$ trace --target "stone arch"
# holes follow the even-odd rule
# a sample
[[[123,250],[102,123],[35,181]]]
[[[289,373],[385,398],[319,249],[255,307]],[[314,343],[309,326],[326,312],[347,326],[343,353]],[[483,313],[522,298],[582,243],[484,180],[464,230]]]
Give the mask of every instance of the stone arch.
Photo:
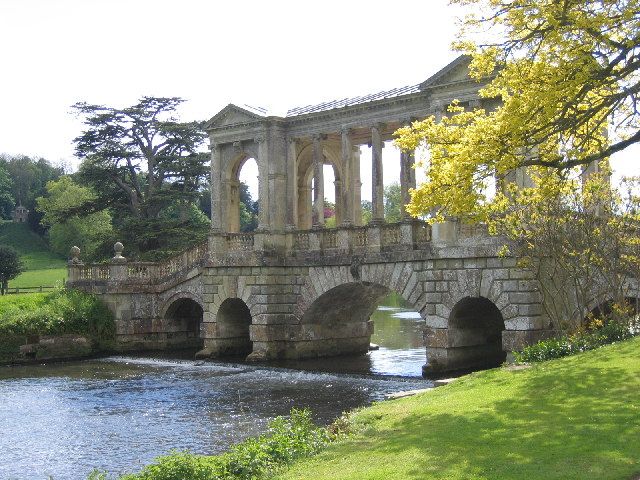
[[[194,295],[189,293],[179,293],[172,296],[165,304],[162,311],[162,318],[165,325],[165,330],[167,337],[167,344],[177,348],[201,348],[203,343],[203,339],[201,334],[204,310],[201,300]]]
[[[296,343],[297,353],[299,357],[327,356],[351,353],[364,353],[368,351],[372,329],[370,318],[382,298],[391,291],[397,292],[417,310],[416,305],[422,291],[411,263],[368,265],[359,266],[355,263],[350,266],[333,266],[313,267],[309,269],[307,281],[296,306],[296,315],[300,324],[300,330],[306,341]]]
[[[297,176],[296,181],[298,204],[298,226],[302,229],[307,229],[311,228],[312,218],[312,208],[313,200],[311,192],[312,190],[313,168],[312,153],[312,144],[303,145],[297,156]],[[324,164],[332,166],[334,174],[335,183],[334,187],[336,196],[336,200],[340,198],[339,185],[343,178],[341,160],[329,146],[325,145],[323,149],[323,155],[325,160]],[[339,202],[335,202],[337,208]]]
[[[248,160],[253,159],[256,163],[259,174],[263,170],[256,152],[248,151],[243,149],[235,154],[227,165],[224,171],[223,179],[225,191],[227,217],[227,232],[240,232],[240,172]]]
[[[228,298],[220,303],[216,313],[216,330],[217,356],[234,355],[241,355],[245,356],[251,353],[252,349],[252,343],[250,337],[250,329],[252,322],[252,316],[249,308],[245,302],[239,298]]]
[[[506,360],[506,353],[503,349],[502,340],[502,334],[505,329],[505,324],[503,316],[494,302],[482,296],[468,296],[459,300],[451,310],[448,320],[447,347],[450,365],[454,365],[458,368],[490,368],[498,366]]]

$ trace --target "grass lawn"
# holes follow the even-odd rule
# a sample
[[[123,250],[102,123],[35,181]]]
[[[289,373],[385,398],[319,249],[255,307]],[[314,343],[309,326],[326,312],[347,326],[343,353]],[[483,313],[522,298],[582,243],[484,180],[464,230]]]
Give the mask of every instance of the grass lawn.
[[[66,260],[51,252],[43,239],[33,232],[24,224],[18,224],[11,222],[0,222],[0,244],[11,246],[17,250],[27,270],[9,283],[9,288],[18,288],[48,286],[54,286],[62,284],[67,275]]]
[[[571,357],[539,364],[524,370],[496,369],[467,376],[447,386],[410,398],[379,403],[356,414],[355,420],[359,433],[330,447],[320,455],[297,463],[278,479],[448,479],[528,479],[619,479],[630,480],[640,474],[640,337]]]

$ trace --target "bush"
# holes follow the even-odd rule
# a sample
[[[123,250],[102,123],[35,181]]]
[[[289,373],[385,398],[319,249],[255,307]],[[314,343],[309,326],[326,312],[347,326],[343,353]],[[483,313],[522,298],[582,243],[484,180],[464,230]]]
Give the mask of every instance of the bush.
[[[514,352],[514,358],[517,363],[522,363],[539,362],[571,355],[630,338],[638,332],[628,323],[611,320],[594,330],[582,330],[572,335],[553,338],[541,341],[536,344],[526,347],[520,352]]]
[[[115,324],[113,316],[106,306],[96,296],[75,290],[66,290],[62,289],[49,294],[8,297],[3,299],[0,317],[0,337],[41,335],[76,334],[87,335],[98,348],[108,348],[112,345],[115,335]]]
[[[248,439],[236,445],[227,453],[216,456],[207,456],[195,455],[185,452],[174,452],[169,455],[161,457],[138,473],[124,476],[121,480],[244,480],[264,478],[269,476],[296,459],[315,454],[330,442],[343,435],[347,428],[343,425],[337,429],[318,427],[312,423],[310,410],[292,410],[289,418],[279,417],[271,421],[267,433],[255,438]]]

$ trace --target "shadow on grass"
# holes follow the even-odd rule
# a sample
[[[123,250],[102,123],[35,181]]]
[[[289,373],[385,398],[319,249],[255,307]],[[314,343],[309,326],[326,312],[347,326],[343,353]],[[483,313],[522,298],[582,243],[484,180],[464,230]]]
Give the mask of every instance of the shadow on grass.
[[[616,366],[612,365],[605,349],[595,352],[586,362],[579,356],[566,362],[543,365],[528,370],[505,373],[489,371],[487,377],[491,382],[491,391],[486,399],[471,399],[477,408],[456,414],[429,407],[429,396],[424,396],[424,412],[410,415],[390,424],[391,432],[385,430],[377,433],[386,436],[382,446],[372,449],[388,455],[398,454],[408,449],[417,450],[419,459],[409,474],[411,478],[423,478],[430,472],[431,478],[548,479],[629,479],[640,470],[640,372],[638,354],[640,343],[634,341],[634,345],[622,345],[616,353]]]

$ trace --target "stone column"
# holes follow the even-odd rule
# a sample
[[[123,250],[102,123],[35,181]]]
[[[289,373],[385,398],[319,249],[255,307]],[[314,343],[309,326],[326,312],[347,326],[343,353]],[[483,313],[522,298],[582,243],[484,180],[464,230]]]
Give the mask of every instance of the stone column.
[[[355,186],[353,182],[354,177],[353,172],[353,148],[349,134],[349,129],[345,127],[341,129],[341,145],[342,167],[343,177],[342,181],[341,200],[343,210],[343,214],[341,224],[344,226],[349,226],[354,224],[354,210]]]
[[[324,226],[324,197],[323,156],[321,139],[321,135],[314,135],[313,138],[312,154],[314,174],[314,193],[313,216],[313,227],[320,228]]]
[[[352,177],[351,184],[353,188],[350,197],[350,201],[353,202],[354,218],[354,224],[358,226],[362,226],[362,215],[361,192],[362,183],[360,177],[360,148],[356,144],[353,148],[351,159],[352,159],[352,164],[351,173]]]
[[[298,190],[297,185],[298,179],[297,156],[297,139],[293,138],[288,138],[287,141],[287,197],[286,202],[287,202],[286,225],[287,230],[294,230],[298,224]]]
[[[312,217],[309,205],[311,205],[312,200],[311,197],[311,190],[312,190],[310,186],[299,187],[298,194],[299,192],[298,209],[298,229],[310,229],[312,226]]]
[[[240,232],[240,208],[239,206],[240,202],[239,181],[235,180],[228,181],[228,213],[229,217],[228,232]]]
[[[344,186],[343,182],[339,180],[334,180],[335,211],[335,215],[336,227],[338,227],[344,223],[344,209],[343,196]]]
[[[221,150],[219,144],[211,143],[210,147],[211,153],[210,176],[211,204],[211,228],[212,232],[220,232],[222,227],[221,210]]]
[[[409,189],[416,189],[416,183],[415,170],[413,167],[415,160],[414,151],[407,151],[409,152],[402,151],[400,161],[400,182],[401,190],[402,212],[402,218],[406,220],[412,219],[406,210],[406,206],[410,201]]]
[[[258,156],[257,160],[259,171],[259,203],[258,226],[257,230],[261,231],[265,231],[269,229],[269,181],[268,148],[266,136],[262,135],[255,138],[255,141],[258,145]]]
[[[372,223],[382,223],[384,220],[384,193],[383,176],[382,153],[382,141],[378,125],[371,127],[372,162]]]

